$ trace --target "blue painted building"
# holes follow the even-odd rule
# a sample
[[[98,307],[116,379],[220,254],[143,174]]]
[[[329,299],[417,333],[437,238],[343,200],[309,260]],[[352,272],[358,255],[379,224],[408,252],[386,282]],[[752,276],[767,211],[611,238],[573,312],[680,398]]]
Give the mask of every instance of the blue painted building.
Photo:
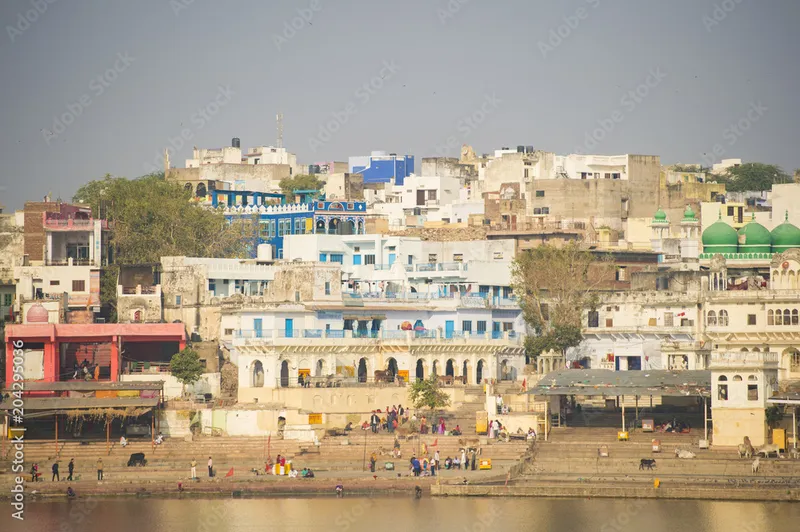
[[[245,217],[257,217],[258,224],[252,235],[244,236],[253,243],[249,246],[251,258],[257,258],[258,245],[265,244],[272,246],[272,258],[283,259],[284,236],[292,234],[365,234],[365,224],[366,204],[362,202],[316,201],[304,203],[284,203],[284,195],[271,193],[221,190],[212,192],[212,207],[223,209],[227,219],[231,221]]]
[[[406,177],[410,175],[414,172],[414,157],[409,155],[400,156],[380,151],[373,151],[370,156],[349,157],[350,173],[359,174],[363,175],[364,183],[389,183],[393,178],[396,185],[402,185]]]

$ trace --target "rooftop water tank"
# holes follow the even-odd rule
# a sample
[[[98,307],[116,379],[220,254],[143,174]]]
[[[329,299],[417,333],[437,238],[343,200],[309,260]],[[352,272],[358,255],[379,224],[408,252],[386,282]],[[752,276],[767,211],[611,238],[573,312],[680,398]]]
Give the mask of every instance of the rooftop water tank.
[[[240,139],[236,137],[234,138],[232,138],[232,147],[236,148],[240,148]]]
[[[259,244],[257,247],[257,260],[262,261],[273,261],[273,250],[272,245],[268,244]]]
[[[520,153],[524,153],[525,151],[525,146],[521,145],[518,145],[517,148],[517,152]]]

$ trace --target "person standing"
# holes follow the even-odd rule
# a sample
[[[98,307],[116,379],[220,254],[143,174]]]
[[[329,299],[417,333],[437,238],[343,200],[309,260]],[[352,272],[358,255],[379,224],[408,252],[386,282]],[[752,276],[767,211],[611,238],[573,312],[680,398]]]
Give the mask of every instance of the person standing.
[[[434,460],[435,466],[437,470],[440,470],[440,454],[438,449],[437,449],[434,454]]]
[[[59,470],[59,466],[58,461],[57,461],[53,463],[52,468],[52,481],[60,481]]]
[[[102,481],[103,479],[103,463],[102,458],[98,458],[97,463],[97,477],[98,481]]]
[[[460,464],[464,464],[464,468],[466,471],[467,460],[466,449],[462,447],[461,451],[461,455]],[[460,466],[459,469],[461,468]]]
[[[370,423],[371,429],[373,433],[377,433],[378,432],[378,428],[379,418],[376,412],[374,410],[370,419]]]
[[[213,477],[213,464],[212,457],[209,456],[208,462],[207,464],[208,468],[208,472],[209,478]]]
[[[67,480],[69,481],[73,481],[73,476],[75,464],[74,466],[74,458],[72,458],[69,463],[68,466],[68,476]]]
[[[193,458],[191,462],[191,479],[193,480],[197,478],[196,469],[197,463],[195,459]]]

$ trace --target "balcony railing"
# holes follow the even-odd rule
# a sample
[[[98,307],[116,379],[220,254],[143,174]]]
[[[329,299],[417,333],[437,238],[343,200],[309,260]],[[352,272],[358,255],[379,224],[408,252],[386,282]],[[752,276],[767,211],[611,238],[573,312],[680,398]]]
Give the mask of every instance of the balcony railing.
[[[521,336],[514,331],[484,331],[480,332],[428,330],[415,331],[395,330],[344,330],[322,329],[297,329],[289,330],[240,329],[233,332],[233,339],[262,341],[266,343],[291,339],[301,340],[308,339],[335,339],[370,340],[410,342],[419,341],[465,342],[476,341],[505,341],[517,345],[521,344]]]
[[[712,368],[739,367],[759,367],[767,365],[772,366],[778,366],[780,358],[778,352],[741,352],[735,351],[733,352],[720,352],[718,353],[712,352],[710,364]]]
[[[94,265],[94,261],[87,258],[83,259],[67,258],[65,259],[50,259],[45,261],[46,266],[90,266]]]
[[[89,231],[93,229],[95,221],[99,221],[94,219],[76,219],[72,218],[68,219],[50,218],[45,218],[43,221],[44,228],[58,230],[72,230]],[[106,220],[99,220],[101,229],[105,230],[109,229],[109,222]]]

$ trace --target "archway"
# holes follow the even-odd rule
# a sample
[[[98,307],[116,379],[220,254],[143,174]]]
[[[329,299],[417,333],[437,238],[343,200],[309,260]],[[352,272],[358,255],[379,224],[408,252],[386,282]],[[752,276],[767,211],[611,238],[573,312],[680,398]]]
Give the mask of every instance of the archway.
[[[449,358],[446,362],[446,366],[445,373],[446,376],[454,377],[455,376],[454,367],[454,360]]]
[[[511,365],[507,359],[506,359],[501,362],[500,369],[500,380],[505,381],[512,381],[516,379],[516,369]]]
[[[253,363],[252,380],[251,387],[264,387],[264,371],[262,361],[257,360]]]
[[[364,226],[364,222],[363,221],[359,221],[358,224],[358,234],[365,234]]]
[[[480,385],[482,383],[485,364],[484,360],[480,359],[482,360],[478,360],[476,367],[476,384]]]
[[[338,233],[338,232],[340,224],[340,220],[337,218],[331,218],[329,221],[328,230],[328,234],[333,235],[339,234]]]
[[[362,383],[368,382],[367,381],[368,372],[367,367],[367,358],[360,358],[358,365],[358,381]]]
[[[438,362],[439,361],[435,360],[432,362],[432,366],[431,375],[435,377],[436,375],[437,377],[439,369],[438,365]]]
[[[186,183],[184,187],[185,190],[189,192],[192,192],[193,190],[192,184],[190,183]]]
[[[389,377],[390,381],[394,381],[394,379],[398,372],[398,366],[397,362],[395,358],[390,357],[387,362],[387,377]]]
[[[196,196],[202,198],[206,197],[207,193],[206,184],[201,182],[197,185],[196,190]]]
[[[784,367],[788,367],[790,373],[800,373],[800,351],[795,348],[791,347],[786,349],[785,349],[782,355],[785,360],[786,361],[782,364]]]
[[[468,383],[470,372],[471,367],[470,366],[469,361],[465,360],[462,365],[462,374],[463,382],[464,384],[468,384]]]
[[[289,387],[289,368],[288,361],[284,360],[281,364],[280,377],[280,387]]]
[[[355,222],[351,220],[347,220],[340,226],[341,228],[339,234],[344,235],[352,235],[356,234],[356,227]]]
[[[316,364],[316,376],[319,377],[323,377],[327,375],[326,371],[327,367],[326,363],[324,359],[319,359]]]
[[[422,359],[418,359],[416,363],[416,368],[415,375],[418,381],[419,380],[424,380],[424,363]]]
[[[326,232],[326,224],[324,220],[322,219],[318,219],[315,225],[315,233],[320,234],[325,234]]]

